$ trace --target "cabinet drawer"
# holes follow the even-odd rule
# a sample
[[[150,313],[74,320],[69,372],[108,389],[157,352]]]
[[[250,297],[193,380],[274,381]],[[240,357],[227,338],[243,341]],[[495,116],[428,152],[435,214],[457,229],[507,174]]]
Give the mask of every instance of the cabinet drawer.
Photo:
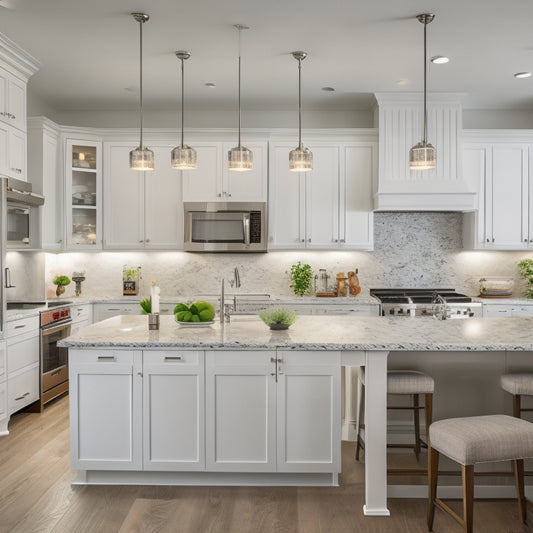
[[[188,365],[198,366],[200,363],[200,357],[201,353],[196,351],[143,351],[143,361],[145,365],[151,365],[160,364],[181,366]]]
[[[89,306],[87,305],[83,305],[85,306],[80,306],[72,308],[72,320],[76,323],[82,321],[89,320]]]
[[[69,349],[69,365],[74,365],[82,363],[100,363],[103,365],[111,363],[128,364],[133,364],[134,355],[134,351],[124,351],[100,349],[92,350],[83,350]]]
[[[33,316],[21,319],[20,319],[7,323],[7,338],[9,343],[10,339],[16,336],[31,332],[35,333],[37,335],[39,334],[40,322],[40,316]]]
[[[40,340],[38,335],[19,342],[8,343],[7,352],[7,365],[8,375],[26,366],[36,363],[38,364],[40,360]]]
[[[8,405],[9,415],[23,408],[39,399],[39,382],[40,374],[39,366],[38,364],[24,372],[19,374],[12,378],[9,378],[8,397]]]

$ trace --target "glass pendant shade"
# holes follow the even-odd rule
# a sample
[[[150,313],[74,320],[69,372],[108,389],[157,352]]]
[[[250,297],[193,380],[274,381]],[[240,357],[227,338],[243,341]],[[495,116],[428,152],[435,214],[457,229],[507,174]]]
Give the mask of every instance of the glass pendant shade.
[[[304,172],[311,171],[313,167],[313,155],[311,151],[303,145],[289,152],[289,170],[296,172]]]
[[[253,169],[253,155],[252,151],[242,146],[238,146],[228,151],[228,170],[237,171],[248,171]]]
[[[154,171],[154,152],[148,148],[139,146],[134,150],[130,151],[129,157],[130,161],[130,170],[147,171]]]
[[[436,151],[433,145],[429,143],[419,142],[410,149],[409,156],[410,170],[428,170],[436,168]]]
[[[196,169],[197,167],[197,154],[194,149],[187,145],[183,145],[174,148],[171,153],[171,167],[175,169],[187,170]]]

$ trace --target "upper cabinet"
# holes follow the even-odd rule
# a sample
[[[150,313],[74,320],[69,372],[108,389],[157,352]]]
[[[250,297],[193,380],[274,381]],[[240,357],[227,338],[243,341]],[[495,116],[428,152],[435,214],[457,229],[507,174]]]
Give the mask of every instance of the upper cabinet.
[[[181,186],[182,179],[179,171],[172,169],[170,165],[170,154],[174,145],[169,143],[149,144],[155,155],[155,170],[147,172],[134,171],[129,168],[129,152],[137,146],[133,142],[105,142],[104,147],[104,196],[105,200],[104,219],[104,247],[110,249],[167,249],[174,250],[183,248],[183,208]]]
[[[265,202],[267,198],[267,142],[242,142],[245,146],[253,152],[254,166],[253,170],[243,172],[231,171],[227,170],[227,152],[236,144],[218,141],[212,142],[190,142],[197,152],[197,169],[183,172],[183,201],[194,202]]]
[[[102,247],[102,160],[101,149],[102,143],[98,141],[91,141],[67,139],[65,146],[66,161],[65,180],[66,218],[67,222],[66,240],[68,249],[98,249]]]
[[[373,242],[372,186],[377,170],[377,143],[370,141],[356,142],[343,142],[307,143],[308,148],[313,152],[313,170],[305,173],[292,172],[288,170],[289,153],[295,143],[283,142],[272,143],[270,149],[269,218],[269,249],[372,249]]]
[[[27,131],[26,120],[26,89],[29,78],[38,70],[39,64],[37,60],[28,54],[5,36],[0,33],[0,175],[16,178],[22,180],[27,180],[27,140],[26,135]]]
[[[467,215],[465,219],[465,246],[482,249],[519,250],[533,248],[533,138],[528,139],[526,135],[513,135],[503,131],[499,135],[492,132],[484,132],[477,135],[468,134],[469,141],[463,146],[464,171],[475,178],[479,184],[480,195],[478,212]]]

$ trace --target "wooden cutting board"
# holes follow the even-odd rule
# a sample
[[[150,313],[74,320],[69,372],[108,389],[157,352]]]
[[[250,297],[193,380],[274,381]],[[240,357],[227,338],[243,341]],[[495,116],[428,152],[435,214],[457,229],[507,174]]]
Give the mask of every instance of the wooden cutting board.
[[[336,293],[325,292],[315,293],[316,298],[317,297],[335,297],[337,296]]]

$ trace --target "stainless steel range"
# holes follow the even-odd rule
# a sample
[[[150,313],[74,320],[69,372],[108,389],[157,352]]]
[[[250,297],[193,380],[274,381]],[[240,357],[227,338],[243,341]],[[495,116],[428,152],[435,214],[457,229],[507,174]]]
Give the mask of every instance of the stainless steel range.
[[[396,288],[394,289],[370,289],[370,295],[378,299],[381,304],[381,316],[396,316],[417,317],[434,316],[440,319],[482,317],[482,303],[473,302],[471,297],[458,293],[453,289],[431,288],[422,289]]]

